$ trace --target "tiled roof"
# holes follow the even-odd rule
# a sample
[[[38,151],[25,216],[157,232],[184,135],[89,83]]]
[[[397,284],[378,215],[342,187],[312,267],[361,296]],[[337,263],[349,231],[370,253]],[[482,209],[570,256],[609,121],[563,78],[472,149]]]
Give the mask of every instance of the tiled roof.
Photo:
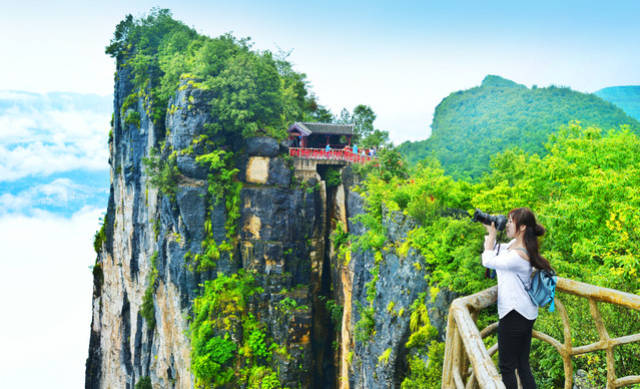
[[[307,136],[313,133],[320,134],[350,135],[352,135],[354,126],[355,125],[349,124],[346,125],[342,124],[320,123],[316,122],[297,122],[290,126],[288,131],[290,132],[296,128],[302,135]]]

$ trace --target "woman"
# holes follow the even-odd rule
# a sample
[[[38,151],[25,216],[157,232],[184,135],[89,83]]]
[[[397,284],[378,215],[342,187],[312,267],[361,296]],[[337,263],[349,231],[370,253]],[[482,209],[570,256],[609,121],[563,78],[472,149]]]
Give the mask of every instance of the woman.
[[[538,236],[543,236],[545,229],[536,220],[532,211],[527,208],[516,208],[509,213],[506,228],[507,236],[513,239],[507,244],[496,244],[496,229],[494,224],[486,227],[488,234],[485,238],[482,260],[483,266],[496,270],[498,285],[498,313],[499,317],[498,336],[499,366],[503,381],[507,389],[517,389],[516,368],[524,389],[537,388],[529,364],[529,356],[533,324],[538,314],[537,307],[531,300],[525,288],[524,283],[529,287],[533,268],[551,270],[550,263],[539,254]]]

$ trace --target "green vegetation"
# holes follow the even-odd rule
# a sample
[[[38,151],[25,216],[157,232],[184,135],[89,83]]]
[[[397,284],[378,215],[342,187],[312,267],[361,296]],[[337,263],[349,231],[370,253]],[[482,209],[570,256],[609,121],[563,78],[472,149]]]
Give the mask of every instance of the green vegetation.
[[[135,101],[141,100],[148,115],[159,128],[163,128],[169,99],[173,97],[179,87],[181,80],[190,86],[209,91],[210,100],[206,102],[215,121],[205,124],[212,134],[223,134],[252,136],[260,129],[277,138],[283,138],[288,124],[300,120],[316,120],[317,115],[322,116],[324,108],[318,105],[314,96],[308,93],[306,75],[293,71],[284,54],[278,57],[267,51],[262,52],[252,51],[249,38],[238,39],[228,34],[215,38],[203,36],[181,22],[173,19],[168,9],[153,9],[147,17],[136,19],[129,15],[117,25],[113,38],[106,48],[106,53],[117,59],[119,67],[131,71],[135,89],[121,107],[123,117],[129,107],[135,106]]]
[[[330,120],[340,124],[353,124],[354,128],[351,143],[359,145],[363,149],[374,147],[390,147],[389,132],[374,128],[374,123],[376,118],[376,114],[370,106],[360,104],[355,107],[352,113],[343,108],[338,117]]]
[[[128,110],[126,113],[125,120],[125,124],[129,124],[133,125],[137,128],[140,128],[140,124],[141,116],[139,112],[132,110]]]
[[[375,335],[375,319],[374,317],[375,311],[373,306],[365,307],[356,302],[359,314],[360,314],[360,320],[356,324],[354,329],[355,337],[356,341],[360,342],[364,342],[369,341],[371,337]]]
[[[157,266],[156,262],[157,262],[158,253],[154,252],[150,259],[151,265],[151,270],[148,276],[147,281],[147,286],[144,293],[141,308],[141,315],[145,320],[149,328],[154,328],[156,323],[155,320],[155,316],[154,295],[158,273]]]
[[[194,318],[191,328],[192,356],[192,370],[196,378],[196,387],[203,387],[229,385],[247,385],[251,388],[280,388],[278,376],[269,366],[274,349],[278,347],[266,334],[264,326],[248,311],[248,306],[253,296],[263,292],[262,288],[258,287],[252,274],[241,270],[236,274],[228,276],[219,273],[216,279],[205,282],[202,295],[194,300]]]
[[[359,174],[365,176],[373,172],[376,176],[380,177],[383,181],[388,182],[394,177],[406,178],[408,175],[408,168],[403,156],[400,153],[398,148],[388,147],[377,150],[377,159],[366,164],[362,165],[352,165],[353,169]]]
[[[98,285],[102,285],[104,281],[104,275],[101,263],[96,263],[92,268],[92,274],[94,278],[94,283]]]
[[[342,183],[341,170],[340,168],[329,168],[326,173],[326,178],[325,178],[327,186],[329,188],[338,186]]]
[[[135,384],[134,389],[152,389],[152,387],[151,380],[149,376],[145,376],[145,377],[140,378],[140,380]]]
[[[143,165],[144,163],[146,173],[149,177],[149,183],[157,188],[163,194],[169,197],[171,201],[175,201],[177,190],[177,184],[180,173],[177,166],[177,154],[174,152],[169,155],[168,158],[162,158],[156,149],[152,147],[149,158],[143,158]]]
[[[399,146],[399,150],[412,165],[430,155],[435,156],[441,163],[446,173],[456,178],[479,179],[482,174],[490,170],[489,162],[491,157],[509,148],[516,146],[528,152],[543,156],[546,152],[544,145],[549,135],[556,132],[559,127],[577,119],[585,126],[593,125],[606,130],[628,123],[633,131],[640,131],[640,123],[615,106],[593,95],[577,92],[565,87],[528,88],[497,76],[487,76],[479,87],[453,93],[443,100],[436,108],[432,125],[432,136],[427,140],[416,142],[406,142]]]
[[[573,122],[549,137],[544,157],[515,148],[499,154],[492,159],[490,172],[478,182],[457,181],[447,175],[436,159],[429,159],[415,166],[406,179],[395,175],[386,181],[373,169],[360,189],[366,201],[367,214],[358,218],[366,227],[365,235],[351,238],[354,248],[395,250],[400,257],[406,257],[410,249],[416,250],[424,259],[414,264],[415,270],[423,272],[431,287],[444,286],[460,294],[471,294],[491,286],[496,280],[485,279],[479,257],[482,247],[484,228],[468,218],[448,216],[450,208],[471,211],[476,207],[490,212],[506,214],[511,209],[522,206],[531,207],[548,231],[542,242],[542,254],[549,259],[560,276],[633,293],[640,293],[640,280],[637,273],[640,262],[640,229],[640,194],[636,189],[640,184],[640,138],[627,127],[606,132],[596,127],[583,127]],[[434,387],[433,383],[439,381],[442,345],[435,340],[435,333],[428,320],[422,297],[411,306],[411,335],[407,343],[410,371],[404,387]],[[533,342],[532,366],[541,387],[554,387],[562,384],[562,360],[544,344]],[[569,311],[573,331],[573,344],[589,344],[597,335],[588,314],[589,308],[570,296],[560,295]],[[416,227],[409,231],[404,242],[388,242],[382,226],[383,209],[404,213],[417,221]],[[607,326],[623,335],[640,331],[640,315],[603,304],[600,308]],[[617,354],[618,368],[627,375],[640,370],[640,347],[631,346]],[[356,327],[356,340],[365,341],[372,335],[375,310],[387,308],[371,306],[361,309],[361,320]],[[535,328],[562,340],[558,316],[542,310]],[[596,375],[603,364],[596,366],[595,357],[575,358],[576,366]],[[375,266],[372,280],[367,286],[367,299],[375,297]],[[478,317],[483,324],[496,320],[489,311]],[[428,346],[431,354],[427,367],[417,362],[428,359],[423,350]]]
[[[389,358],[392,350],[390,349],[392,348],[387,348],[378,358],[378,364],[384,364],[384,365],[388,364]]]
[[[108,219],[106,215],[105,215],[103,219],[103,223],[98,231],[97,230],[94,236],[94,240],[93,244],[96,254],[99,254],[102,249],[102,247],[106,240],[106,235],[105,228],[108,222]]]

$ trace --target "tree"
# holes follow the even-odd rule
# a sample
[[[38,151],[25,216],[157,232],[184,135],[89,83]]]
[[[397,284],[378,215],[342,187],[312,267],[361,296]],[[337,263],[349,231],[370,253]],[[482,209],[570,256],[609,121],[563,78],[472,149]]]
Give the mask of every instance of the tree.
[[[343,108],[340,113],[339,116],[336,121],[339,124],[351,124],[352,122],[352,117],[348,110],[345,108]]]
[[[374,130],[373,122],[375,121],[376,115],[371,107],[364,105],[360,104],[354,108],[353,113],[351,116],[351,119],[354,125],[354,135],[353,142],[359,142],[371,134]]]

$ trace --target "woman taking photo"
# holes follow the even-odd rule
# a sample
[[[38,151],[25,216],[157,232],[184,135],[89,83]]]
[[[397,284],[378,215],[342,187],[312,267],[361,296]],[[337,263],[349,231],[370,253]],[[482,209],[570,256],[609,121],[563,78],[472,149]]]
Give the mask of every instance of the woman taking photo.
[[[485,226],[488,234],[485,238],[482,260],[483,266],[496,271],[498,288],[498,297],[497,302],[499,319],[498,338],[499,366],[503,381],[507,389],[517,389],[516,368],[524,389],[537,388],[529,364],[529,357],[533,324],[538,314],[538,307],[533,303],[526,290],[530,285],[533,268],[551,270],[550,263],[539,254],[538,236],[543,236],[545,229],[536,220],[532,211],[527,208],[518,208],[509,212],[506,227],[507,236],[512,239],[509,243],[497,244],[495,225]]]

